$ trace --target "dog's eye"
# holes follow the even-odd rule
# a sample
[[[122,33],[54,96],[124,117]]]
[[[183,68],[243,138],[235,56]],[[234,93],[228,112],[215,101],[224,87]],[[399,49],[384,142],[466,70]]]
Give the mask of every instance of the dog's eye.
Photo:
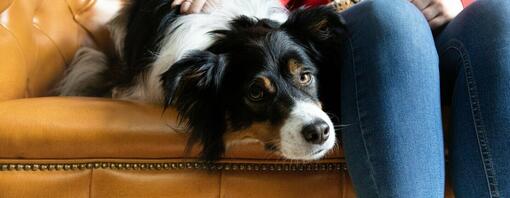
[[[248,96],[250,100],[257,102],[257,101],[261,101],[264,97],[264,88],[263,88],[259,85],[255,83],[254,83],[250,85],[248,93]]]
[[[300,74],[299,80],[301,84],[306,85],[307,85],[312,81],[313,77],[311,74],[312,73],[306,72],[304,72]]]

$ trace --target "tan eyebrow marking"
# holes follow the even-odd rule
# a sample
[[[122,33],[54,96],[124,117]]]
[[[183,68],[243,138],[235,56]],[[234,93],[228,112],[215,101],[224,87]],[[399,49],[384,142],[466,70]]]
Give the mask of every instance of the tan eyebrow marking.
[[[274,144],[278,147],[280,146],[279,141],[281,137],[279,132],[283,124],[281,123],[276,124],[272,124],[268,122],[255,122],[249,127],[240,131],[232,131],[231,129],[226,133],[224,134],[223,139],[227,144],[231,144],[241,140],[245,140],[254,139],[258,140],[263,143],[269,143]]]
[[[322,20],[318,22],[318,23],[313,26],[313,30],[317,32],[322,31],[320,30],[324,28],[327,27],[328,23],[328,20],[326,19],[322,19]]]
[[[263,83],[264,88],[270,93],[274,93],[276,91],[270,79],[266,77],[259,77],[259,79],[261,79]]]
[[[290,59],[288,62],[288,67],[291,74],[296,75],[298,74],[300,70],[303,66],[301,63],[294,59]]]

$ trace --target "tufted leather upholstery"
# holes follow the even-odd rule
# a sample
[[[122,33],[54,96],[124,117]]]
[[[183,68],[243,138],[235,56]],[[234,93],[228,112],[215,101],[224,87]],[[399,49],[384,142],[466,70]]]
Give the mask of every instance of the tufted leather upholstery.
[[[308,164],[288,162],[266,152],[258,144],[237,146],[228,151],[218,165],[204,164],[196,160],[196,148],[187,154],[183,151],[187,136],[177,130],[176,112],[170,109],[163,114],[160,107],[138,103],[97,98],[57,97],[50,96],[52,86],[60,79],[65,68],[78,48],[83,45],[95,47],[108,53],[112,52],[111,41],[104,25],[121,5],[123,0],[0,0],[0,197],[179,197],[355,197],[352,186],[346,172],[342,151],[338,150],[323,160]]]
[[[59,79],[78,48],[83,45],[95,47],[108,53],[112,50],[109,36],[104,24],[122,4],[122,0],[0,0],[0,197],[298,197],[354,197],[347,175],[341,151],[334,152],[326,159],[309,164],[290,163],[266,152],[258,144],[238,146],[230,150],[219,164],[214,165],[204,164],[196,160],[196,149],[187,154],[183,152],[187,136],[177,130],[176,112],[170,109],[163,113],[160,107],[138,103],[97,98],[61,97],[50,97],[52,87]]]
[[[2,55],[0,73],[0,100],[42,96],[47,95],[48,91],[59,78],[65,66],[72,58],[77,48],[83,43],[93,41],[101,47],[107,46],[108,34],[102,25],[116,10],[122,2],[113,0],[105,0],[96,2],[91,0],[59,0],[55,1],[43,0],[24,1],[20,0],[1,0],[0,5],[0,44],[0,54]]]

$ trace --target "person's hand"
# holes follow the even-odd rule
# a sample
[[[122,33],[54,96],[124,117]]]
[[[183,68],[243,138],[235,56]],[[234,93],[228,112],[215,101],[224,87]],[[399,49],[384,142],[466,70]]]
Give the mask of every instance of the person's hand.
[[[180,12],[186,14],[198,13],[203,12],[207,12],[216,7],[221,3],[221,0],[175,0],[172,2],[172,6],[174,6],[181,5]]]
[[[444,25],[449,22],[455,17],[463,10],[463,6],[460,0],[410,0],[410,2],[414,4],[423,14],[427,20],[430,26],[433,30]]]

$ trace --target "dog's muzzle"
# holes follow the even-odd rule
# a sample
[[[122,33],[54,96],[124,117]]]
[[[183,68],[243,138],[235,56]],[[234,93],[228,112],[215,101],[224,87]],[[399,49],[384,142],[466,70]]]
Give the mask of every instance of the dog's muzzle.
[[[289,159],[310,160],[321,158],[335,145],[335,131],[331,120],[326,113],[321,110],[320,106],[315,103],[298,101],[292,108],[289,116],[280,130],[281,144],[281,152],[283,156]]]

